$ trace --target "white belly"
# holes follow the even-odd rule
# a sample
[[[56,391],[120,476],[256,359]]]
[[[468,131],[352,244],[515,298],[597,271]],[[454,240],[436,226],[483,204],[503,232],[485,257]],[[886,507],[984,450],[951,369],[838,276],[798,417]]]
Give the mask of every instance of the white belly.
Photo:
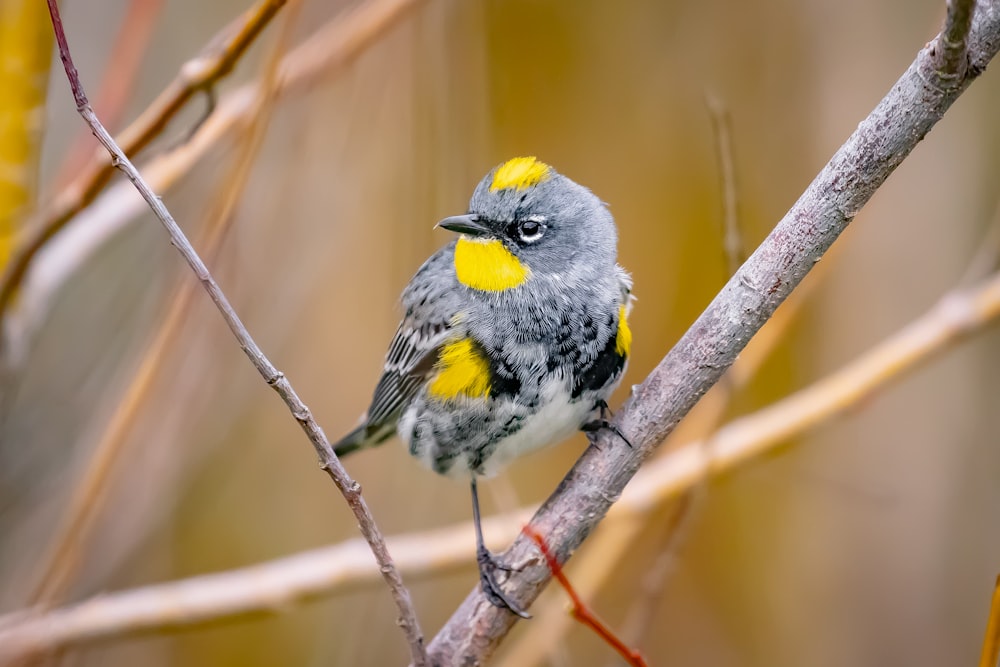
[[[592,411],[592,405],[587,401],[582,400],[571,404],[569,389],[563,380],[552,381],[544,393],[541,402],[542,406],[539,411],[530,417],[526,418],[519,430],[499,443],[493,455],[486,461],[483,472],[485,476],[493,476],[514,459],[524,454],[549,445],[558,443],[580,429]]]

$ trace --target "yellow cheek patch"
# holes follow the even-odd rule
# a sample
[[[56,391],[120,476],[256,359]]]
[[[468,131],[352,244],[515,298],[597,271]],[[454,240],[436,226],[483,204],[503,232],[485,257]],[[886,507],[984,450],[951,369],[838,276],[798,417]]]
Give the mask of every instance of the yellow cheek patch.
[[[621,305],[619,311],[619,323],[616,338],[616,351],[620,356],[625,357],[629,355],[632,342],[632,334],[626,318],[625,306]]]
[[[490,374],[488,362],[471,339],[466,338],[445,345],[440,354],[436,367],[438,371],[436,376],[430,384],[428,390],[431,396],[445,400],[453,399],[461,395],[477,398],[488,396],[490,389]]]
[[[458,240],[455,248],[454,263],[457,277],[460,283],[473,289],[497,292],[516,287],[524,283],[530,275],[530,271],[498,240],[478,240],[462,236]]]
[[[522,190],[534,186],[550,177],[550,167],[533,157],[517,157],[509,160],[497,168],[494,174],[490,188],[491,192],[511,188]]]

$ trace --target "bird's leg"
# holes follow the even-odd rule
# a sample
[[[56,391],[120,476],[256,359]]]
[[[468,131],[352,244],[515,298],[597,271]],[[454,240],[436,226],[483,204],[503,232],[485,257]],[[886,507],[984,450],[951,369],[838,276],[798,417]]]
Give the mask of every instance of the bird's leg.
[[[588,435],[588,439],[591,439],[591,444],[595,444],[595,439],[591,436],[601,429],[607,429],[611,431],[620,438],[631,448],[632,444],[630,442],[618,427],[609,420],[612,415],[607,402],[602,399],[596,402],[594,407],[599,410],[599,417],[586,423],[581,426],[581,430]]]
[[[504,608],[525,619],[532,617],[524,609],[505,594],[496,580],[495,574],[496,570],[511,571],[513,568],[501,562],[486,548],[482,533],[478,495],[476,478],[473,474],[470,484],[473,508],[473,514],[477,544],[477,560],[479,568],[482,589],[487,600],[496,607]]]

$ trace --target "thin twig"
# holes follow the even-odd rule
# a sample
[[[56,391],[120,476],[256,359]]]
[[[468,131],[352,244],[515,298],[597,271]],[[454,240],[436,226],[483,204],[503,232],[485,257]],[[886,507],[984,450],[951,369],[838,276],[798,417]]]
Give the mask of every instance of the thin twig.
[[[637,497],[629,495],[613,506],[606,521],[585,548],[574,558],[574,588],[587,598],[595,598],[615,573],[620,564],[628,562],[627,568],[636,567],[629,557],[634,554],[633,546],[640,536],[649,529],[654,508],[645,504],[638,512],[634,512],[632,502]],[[565,649],[565,640],[573,625],[572,618],[563,613],[564,603],[555,595],[538,600],[532,609],[535,620],[525,626],[504,648],[502,655],[496,657],[497,667],[533,667],[537,665],[558,665],[560,655]],[[516,537],[516,532],[507,539]]]
[[[112,156],[112,161],[131,181],[168,232],[171,241],[197,276],[250,360],[269,386],[277,391],[313,444],[322,466],[337,486],[358,520],[360,530],[370,545],[399,611],[398,623],[402,628],[410,646],[411,657],[416,665],[427,665],[427,658],[418,621],[409,595],[387,549],[383,538],[361,493],[360,485],[349,476],[338,460],[325,434],[284,375],[276,369],[251,336],[207,268],[161,200],[149,187],[127,157],[100,123],[90,107],[71,56],[61,21],[56,0],[47,0],[60,55],[79,113]]]
[[[140,117],[121,133],[119,143],[130,157],[135,155],[158,136],[194,95],[211,87],[230,72],[252,43],[287,0],[261,0],[258,5],[246,12],[237,26],[231,25],[214,38],[199,56],[183,65],[178,75]],[[59,196],[30,224],[31,232],[16,249],[0,281],[0,321],[5,317],[12,298],[37,252],[98,194],[114,173],[116,166],[103,150],[99,150],[71,183],[61,189]]]
[[[717,98],[710,94],[706,94],[706,105],[709,111],[715,140],[717,160],[720,173],[720,190],[722,197],[722,217],[723,245],[729,271],[728,275],[733,275],[743,263],[746,257],[739,218],[736,178],[730,127],[731,121],[725,105]]]
[[[643,574],[639,589],[635,594],[627,616],[622,624],[621,635],[630,643],[642,645],[655,627],[653,621],[662,600],[667,583],[678,562],[679,545],[685,538],[691,527],[695,506],[703,500],[707,489],[703,480],[681,496],[659,540],[661,545],[653,561]]]
[[[979,667],[997,667],[1000,656],[1000,576],[998,576],[994,586],[982,650]]]
[[[762,410],[728,423],[716,433],[707,458],[705,441],[693,441],[644,466],[609,513],[608,529],[638,515],[643,523],[649,512],[684,493],[708,474],[721,474],[772,450],[805,431],[856,406],[959,341],[983,329],[1000,316],[1000,277],[999,273],[980,285],[952,292],[917,320],[834,374]],[[0,617],[0,663],[42,651],[169,628],[191,627],[251,613],[273,613],[294,603],[381,580],[364,540],[352,539],[330,547],[309,551],[248,567],[106,594],[52,611],[27,610]],[[475,561],[471,521],[450,527],[389,538],[399,567],[414,578],[422,578]],[[535,509],[531,508],[485,518],[482,525],[488,542],[516,537]]]
[[[154,380],[168,357],[169,346],[175,342],[196,294],[197,284],[187,279],[180,283],[161,322],[158,326],[122,399],[116,402],[115,409],[81,476],[69,496],[69,503],[57,525],[57,532],[45,556],[40,559],[37,579],[39,583],[30,600],[32,605],[50,605],[61,597],[77,572],[81,561],[80,554],[85,551],[104,506],[110,481],[117,470],[115,466],[128,442],[127,437]],[[216,205],[210,206],[199,229],[205,230],[199,246],[208,263],[213,261],[234,221],[233,213],[250,175],[254,157],[260,148],[273,111],[279,63],[289,43],[301,3],[291,0],[283,27],[266,61],[261,84],[264,92],[253,109],[245,140],[240,142],[241,151],[235,160]]]
[[[615,424],[629,438],[633,448],[616,446],[606,434],[584,454],[532,521],[559,559],[565,559],[591,533],[641,465],[699,399],[733,363],[737,355],[845,229],[859,211],[1000,49],[1000,0],[981,0],[971,26],[968,75],[958,83],[934,67],[932,54],[941,37],[920,51],[914,63],[833,157],[773,231],[618,412]],[[478,588],[471,593],[431,643],[431,659],[443,665],[488,660],[517,619],[485,603]],[[507,581],[507,593],[530,605],[551,578],[547,567],[527,566]],[[508,562],[524,562],[534,544],[526,537],[520,537],[502,557]]]
[[[648,667],[641,652],[626,645],[583,601],[574,589],[564,572],[560,563],[548,547],[543,536],[536,531],[530,526],[525,526],[525,532],[536,544],[553,576],[560,584],[571,600],[571,616],[594,632],[606,643],[610,646],[630,665],[637,667]]]

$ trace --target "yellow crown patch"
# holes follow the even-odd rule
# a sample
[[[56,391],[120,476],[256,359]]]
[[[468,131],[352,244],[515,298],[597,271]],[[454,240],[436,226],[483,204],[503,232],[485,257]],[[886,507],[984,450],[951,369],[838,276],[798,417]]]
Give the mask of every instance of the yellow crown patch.
[[[550,177],[551,170],[548,165],[539,161],[533,156],[528,157],[516,157],[509,160],[498,167],[494,173],[490,188],[491,192],[512,188],[518,190],[523,190],[538,184]]]

